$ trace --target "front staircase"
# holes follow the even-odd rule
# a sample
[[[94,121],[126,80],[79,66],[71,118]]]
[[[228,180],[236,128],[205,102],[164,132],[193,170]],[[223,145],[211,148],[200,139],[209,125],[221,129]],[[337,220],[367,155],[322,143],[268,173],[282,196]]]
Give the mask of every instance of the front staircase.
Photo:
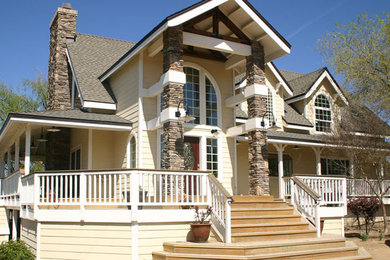
[[[153,259],[157,260],[202,259],[270,259],[274,260],[289,259],[327,259],[342,260],[373,259],[363,248],[357,247],[354,243],[347,241],[341,237],[335,237],[325,236],[317,238],[315,228],[305,219],[295,212],[293,207],[279,199],[275,199],[271,196],[256,197],[254,196],[234,196],[234,201],[231,206],[231,222],[232,244],[216,242],[202,243],[180,242],[170,242],[164,243],[164,251],[160,252],[153,252]]]

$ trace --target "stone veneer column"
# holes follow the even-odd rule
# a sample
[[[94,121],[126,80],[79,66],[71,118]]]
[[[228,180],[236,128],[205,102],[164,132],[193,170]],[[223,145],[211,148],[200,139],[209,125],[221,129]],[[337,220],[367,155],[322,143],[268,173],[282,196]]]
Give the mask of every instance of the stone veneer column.
[[[63,7],[58,8],[54,16],[50,25],[50,46],[49,61],[48,84],[48,93],[47,110],[62,110],[71,108],[71,98],[70,94],[71,88],[71,74],[66,55],[66,42],[69,40],[74,40],[76,33],[76,25],[77,11],[72,9],[71,8],[70,4],[63,4]]]
[[[162,168],[176,170],[184,169],[183,146],[184,133],[183,126],[183,122],[171,119],[163,124],[163,147]],[[183,72],[183,35],[182,26],[170,27],[165,30],[163,34],[163,73],[166,73],[170,71],[174,71]],[[169,108],[176,110],[180,104],[180,108],[184,107],[183,102],[184,98],[183,93],[183,85],[170,82],[163,87],[163,110]]]
[[[267,138],[265,130],[256,128],[248,132],[249,160],[249,194],[258,196],[269,195],[269,179],[268,156]],[[255,85],[260,85],[265,86],[266,83],[265,76],[264,48],[257,42],[252,42],[251,46],[252,52],[251,56],[247,56],[247,86]],[[248,109],[248,119],[259,118],[264,118],[266,111],[266,104],[267,96],[256,94],[247,99]]]

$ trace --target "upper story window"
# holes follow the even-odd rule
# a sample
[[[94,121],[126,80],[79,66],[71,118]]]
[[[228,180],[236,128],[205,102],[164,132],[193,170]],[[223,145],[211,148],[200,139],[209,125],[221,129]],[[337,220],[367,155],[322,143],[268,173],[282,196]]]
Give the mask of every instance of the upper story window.
[[[330,103],[328,97],[323,94],[321,94],[316,97],[314,107],[315,105],[315,119],[316,131],[321,132],[331,132],[332,120],[332,113]]]
[[[194,124],[202,124],[207,125],[218,126],[218,102],[217,93],[214,85],[211,79],[207,76],[205,72],[192,67],[184,67],[184,72],[186,75],[186,83],[183,87],[184,101],[184,108],[188,115],[195,117],[195,120],[188,122]],[[161,93],[160,98],[160,111],[164,110],[163,109],[163,99]]]
[[[130,168],[136,168],[136,141],[134,136],[132,136],[130,140]]]

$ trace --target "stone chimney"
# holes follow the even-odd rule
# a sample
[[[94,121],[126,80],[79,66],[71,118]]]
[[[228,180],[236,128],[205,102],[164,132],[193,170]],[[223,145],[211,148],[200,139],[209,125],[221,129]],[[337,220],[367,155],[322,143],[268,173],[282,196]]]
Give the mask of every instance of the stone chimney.
[[[67,61],[66,52],[66,41],[75,41],[76,31],[76,20],[78,12],[72,9],[71,4],[67,3],[63,3],[61,7],[58,8],[50,24],[50,44],[49,61],[48,84],[48,93],[47,110],[62,110],[71,108],[71,71]]]

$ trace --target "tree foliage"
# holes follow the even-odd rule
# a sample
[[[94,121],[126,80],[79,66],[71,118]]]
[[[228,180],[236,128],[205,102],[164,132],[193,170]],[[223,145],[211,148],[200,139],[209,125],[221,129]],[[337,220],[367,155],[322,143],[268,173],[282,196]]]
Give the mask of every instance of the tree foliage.
[[[318,50],[326,57],[327,61],[337,74],[343,76],[346,86],[376,113],[387,121],[390,119],[390,18],[390,14],[385,13],[383,19],[378,16],[371,18],[366,15],[359,15],[356,20],[346,25],[340,24],[336,24],[336,31],[327,33],[325,37],[319,40]]]
[[[11,240],[7,242],[3,242],[0,246],[0,260],[31,260],[35,259],[34,255],[29,250],[24,242],[20,240],[16,241]]]
[[[46,108],[47,92],[47,81],[41,76],[37,76],[36,80],[27,79],[23,79],[23,89],[22,93],[19,93],[14,90],[10,88],[4,83],[0,83],[0,124],[3,124],[6,119],[8,114],[12,112],[26,112],[31,111],[42,110]]]

